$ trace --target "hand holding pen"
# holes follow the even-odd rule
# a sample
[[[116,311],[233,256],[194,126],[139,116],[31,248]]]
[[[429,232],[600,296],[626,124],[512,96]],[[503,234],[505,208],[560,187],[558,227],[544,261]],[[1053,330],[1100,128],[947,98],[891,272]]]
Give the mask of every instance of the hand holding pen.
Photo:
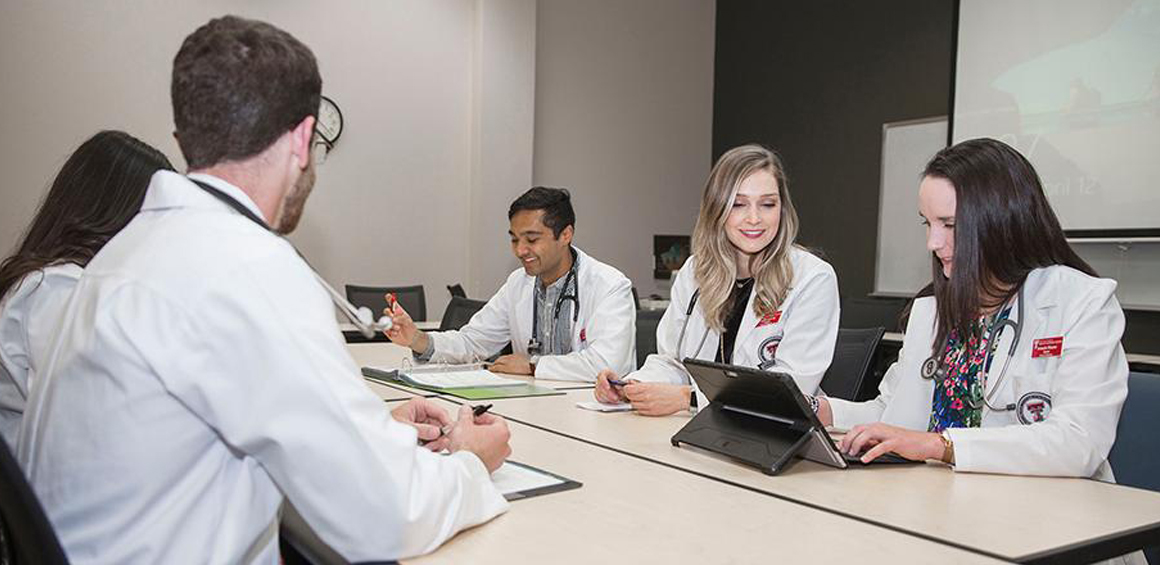
[[[419,441],[421,445],[425,446],[446,437],[450,435],[453,429],[453,425],[449,423],[440,427],[438,431],[438,435],[434,438],[425,440],[421,438]],[[474,421],[486,413],[494,405],[490,404],[478,405],[471,407],[472,417]],[[461,414],[462,417],[462,409]]]
[[[450,441],[449,449],[453,452],[466,450],[475,454],[489,471],[493,472],[501,466],[506,458],[512,453],[509,443],[510,433],[505,420],[487,412],[491,405],[475,406],[462,405],[459,411],[459,419],[448,434]]]

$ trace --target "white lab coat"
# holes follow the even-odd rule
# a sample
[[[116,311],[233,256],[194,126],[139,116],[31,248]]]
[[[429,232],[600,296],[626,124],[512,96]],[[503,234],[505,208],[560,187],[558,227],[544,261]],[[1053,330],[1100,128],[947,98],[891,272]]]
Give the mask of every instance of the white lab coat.
[[[956,470],[964,471],[1096,478],[1109,481],[1113,478],[1106,459],[1114,441],[1121,408],[1127,394],[1128,366],[1120,341],[1124,327],[1124,315],[1114,295],[1116,281],[1094,278],[1062,265],[1032,270],[1024,284],[1024,320],[1017,320],[1018,305],[1013,305],[1010,316],[1024,328],[1004,378],[998,382],[1015,333],[1009,326],[1001,333],[986,385],[988,393],[995,392],[991,405],[999,408],[1014,404],[1016,410],[996,411],[985,408],[980,428],[949,430],[955,448]],[[915,300],[899,358],[884,376],[877,399],[860,403],[831,399],[835,427],[844,429],[876,421],[921,431],[928,430],[934,382],[921,377],[921,366],[931,355],[936,319],[936,304],[933,296]],[[1062,337],[1060,355],[1031,356],[1037,341]],[[1050,354],[1050,341],[1040,341],[1041,349]]]
[[[536,376],[554,379],[593,382],[600,371],[609,368],[623,376],[635,368],[635,329],[636,313],[631,291],[632,282],[618,270],[576,249],[578,262],[577,277],[579,300],[579,316],[572,326],[572,352],[564,355],[545,355],[540,358],[535,371]],[[533,309],[535,277],[527,275],[522,267],[511,273],[504,284],[479,312],[459,331],[431,332],[434,348],[433,362],[460,363],[489,357],[500,351],[510,342],[515,353],[526,354],[533,329]]]
[[[478,457],[466,451],[443,457],[416,446],[416,430],[392,419],[384,403],[368,389],[346,349],[327,294],[289,244],[255,224],[174,172],[155,173],[140,214],[89,263],[68,305],[61,333],[33,384],[18,447],[19,458],[72,563],[278,563],[277,528],[282,501],[289,500],[320,537],[349,561],[396,559],[431,551],[459,530],[487,520],[508,508]],[[256,206],[239,189],[211,176],[197,175],[257,212]]]
[[[772,320],[759,320],[752,306],[755,294],[751,292],[732,352],[732,364],[789,374],[804,393],[814,394],[831,362],[836,342],[840,313],[839,294],[835,272],[829,264],[806,250],[794,247],[790,255],[794,271],[792,287]],[[699,297],[691,315],[687,315],[691,299],[697,289],[694,273],[695,257],[690,257],[678,272],[672,287],[671,301],[657,328],[657,353],[650,355],[642,368],[627,377],[645,382],[690,384],[690,377],[680,360],[691,358],[713,361],[718,353],[720,334],[708,326]],[[698,398],[698,405],[704,407],[708,402],[692,382]],[[686,325],[683,343],[679,343],[682,327]]]
[[[35,378],[36,370],[33,359],[41,357],[55,334],[67,300],[82,272],[82,267],[73,263],[64,263],[49,266],[27,274],[12,287],[0,303],[0,435],[14,452],[20,423],[28,393],[28,382]]]

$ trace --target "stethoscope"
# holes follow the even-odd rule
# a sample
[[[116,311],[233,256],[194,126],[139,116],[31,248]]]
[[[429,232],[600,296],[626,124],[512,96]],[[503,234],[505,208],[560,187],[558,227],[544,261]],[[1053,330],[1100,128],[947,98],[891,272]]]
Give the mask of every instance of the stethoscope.
[[[679,336],[676,350],[678,359],[682,357],[681,353],[688,323],[691,316],[694,310],[700,294],[700,288],[696,289],[689,302],[686,313]],[[703,347],[709,333],[709,328],[706,327],[696,351],[693,356],[700,352]]]
[[[208,193],[229,206],[270,233],[286,241],[305,263],[317,280],[327,291],[336,307],[353,323],[362,335],[368,339],[372,339],[378,332],[385,332],[393,326],[392,318],[383,315],[379,320],[375,321],[371,309],[365,306],[357,308],[325,281],[295,247],[287,240],[279,234],[273,231],[265,221],[244,205],[224,192],[204,182],[190,178],[190,180]]]
[[[576,276],[578,257],[575,251],[570,248],[573,260],[572,267],[567,274],[560,292],[555,301],[553,310],[552,325],[549,329],[548,340],[550,344],[556,330],[559,315],[564,303],[568,301],[572,301],[572,316],[574,325],[578,320],[579,308],[578,281]],[[528,344],[528,355],[542,355],[543,344],[538,340],[539,318],[539,301],[534,298],[535,290],[533,290],[533,319],[532,334]]]
[[[975,398],[973,394],[968,397],[967,402],[973,410],[977,410],[984,407],[997,412],[1014,410],[1017,406],[1013,403],[1000,407],[992,406],[990,402],[995,394],[1000,388],[1019,342],[1021,334],[1022,323],[1024,319],[1024,297],[1022,284],[1019,286],[1016,300],[1018,321],[1008,318],[992,325],[988,332],[987,347],[993,347],[1005,327],[1012,327],[1015,333],[1002,367],[998,379],[990,389],[990,393],[986,393],[990,359],[985,362],[976,384],[982,387],[983,393],[979,394],[979,398]],[[933,355],[923,362],[920,373],[923,379],[932,380],[936,378],[943,379],[946,375],[946,371],[942,364],[942,359]]]

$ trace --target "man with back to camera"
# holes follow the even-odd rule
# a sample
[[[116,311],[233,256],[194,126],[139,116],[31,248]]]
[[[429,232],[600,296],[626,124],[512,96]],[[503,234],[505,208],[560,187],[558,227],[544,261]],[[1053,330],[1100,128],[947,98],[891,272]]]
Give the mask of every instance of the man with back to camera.
[[[417,329],[411,317],[396,303],[390,313],[394,325],[385,333],[393,342],[411,348],[418,361],[461,363],[493,356],[511,342],[514,353],[499,357],[490,368],[494,372],[537,376],[561,380],[592,381],[601,370],[611,369],[622,375],[635,369],[635,310],[630,281],[619,270],[596,260],[573,246],[575,216],[568,190],[535,186],[516,199],[508,209],[512,250],[523,266],[512,272],[497,293],[458,331],[427,333]]]
[[[171,91],[178,142],[189,166],[189,176],[164,171],[154,175],[140,214],[93,259],[70,301],[59,339],[31,393],[18,448],[20,461],[71,560],[102,563],[147,562],[279,563],[278,514],[284,501],[291,503],[322,540],[351,562],[395,559],[429,552],[461,529],[489,520],[508,507],[488,476],[509,455],[507,424],[493,415],[474,418],[466,405],[454,425],[445,411],[429,401],[411,401],[389,412],[366,386],[346,350],[327,294],[283,235],[294,230],[314,182],[312,142],[322,83],[311,51],[286,32],[261,22],[226,16],[209,22],[186,38],[174,61]],[[450,449],[448,457],[417,447],[418,436],[433,450]]]

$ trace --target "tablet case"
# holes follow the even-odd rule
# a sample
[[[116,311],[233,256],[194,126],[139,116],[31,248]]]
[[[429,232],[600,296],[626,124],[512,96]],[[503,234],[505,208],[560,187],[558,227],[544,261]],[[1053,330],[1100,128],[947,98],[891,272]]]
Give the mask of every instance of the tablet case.
[[[791,377],[785,374],[685,358],[684,364],[701,390],[712,401],[671,438],[672,444],[678,447],[685,444],[709,451],[758,468],[768,475],[777,475],[800,457],[844,469],[849,465],[837,449]]]

